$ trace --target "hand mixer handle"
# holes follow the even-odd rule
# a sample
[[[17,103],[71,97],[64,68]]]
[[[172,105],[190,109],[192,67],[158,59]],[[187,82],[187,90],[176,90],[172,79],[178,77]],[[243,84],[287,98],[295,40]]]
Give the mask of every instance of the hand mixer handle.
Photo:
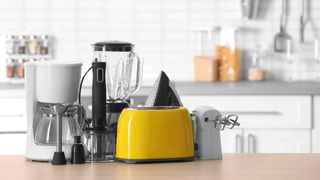
[[[104,130],[106,121],[106,84],[105,77],[106,63],[104,62],[92,62],[93,79],[92,90],[92,116],[94,124],[94,128],[97,130]]]

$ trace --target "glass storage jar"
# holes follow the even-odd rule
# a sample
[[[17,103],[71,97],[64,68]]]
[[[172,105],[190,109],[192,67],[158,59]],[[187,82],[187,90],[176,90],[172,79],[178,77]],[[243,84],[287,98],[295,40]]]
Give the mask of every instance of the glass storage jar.
[[[216,58],[218,62],[219,76],[219,80],[224,81],[235,81],[239,80],[240,72],[240,52],[236,45],[235,41],[236,29],[231,27],[222,27],[220,31],[220,41],[219,45],[217,45],[215,50],[216,52]]]

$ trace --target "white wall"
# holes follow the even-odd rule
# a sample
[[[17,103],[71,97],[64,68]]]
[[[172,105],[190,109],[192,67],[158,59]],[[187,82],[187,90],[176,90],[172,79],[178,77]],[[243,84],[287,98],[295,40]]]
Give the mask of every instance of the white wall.
[[[55,36],[57,40],[56,53],[56,59],[75,59],[90,63],[92,51],[89,44],[106,39],[114,39],[134,42],[138,53],[145,58],[145,80],[155,77],[161,69],[165,70],[173,80],[193,80],[192,57],[194,51],[195,37],[191,30],[200,26],[236,25],[242,27],[238,39],[239,48],[245,50],[252,49],[253,45],[258,42],[262,43],[268,56],[266,66],[271,72],[273,78],[282,78],[281,72],[285,70],[280,62],[279,57],[271,53],[274,33],[279,32],[280,0],[260,0],[263,5],[259,8],[259,15],[257,20],[243,21],[240,14],[240,0],[138,0],[0,0],[0,34],[21,33],[36,33],[47,32]],[[289,14],[288,31],[297,43],[299,18],[299,6],[300,0],[289,0]],[[311,28],[316,29],[316,36],[319,37],[320,13],[320,0],[311,0],[311,9],[310,14],[313,19],[314,26],[307,25],[307,39],[310,43],[314,35]],[[248,53],[244,51],[241,57],[245,68],[248,63]],[[310,67],[305,69],[297,68],[295,72],[301,71],[309,73],[318,70]],[[295,44],[296,48],[300,46]]]

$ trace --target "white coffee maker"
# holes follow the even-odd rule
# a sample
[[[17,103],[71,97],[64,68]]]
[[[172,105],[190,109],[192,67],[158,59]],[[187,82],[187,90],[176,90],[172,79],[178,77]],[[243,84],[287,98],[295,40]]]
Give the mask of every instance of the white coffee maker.
[[[40,161],[51,161],[56,151],[61,151],[65,153],[65,159],[69,159],[74,136],[79,135],[80,131],[79,125],[77,119],[79,116],[78,110],[81,109],[75,103],[78,97],[78,93],[81,74],[81,68],[82,64],[78,62],[55,61],[44,61],[30,62],[25,64],[25,82],[26,98],[27,132],[26,159]],[[57,147],[59,143],[61,147]]]

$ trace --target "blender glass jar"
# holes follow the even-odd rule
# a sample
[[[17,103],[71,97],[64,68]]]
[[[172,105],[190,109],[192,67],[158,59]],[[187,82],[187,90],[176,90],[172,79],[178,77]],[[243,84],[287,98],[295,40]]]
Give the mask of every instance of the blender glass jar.
[[[106,79],[107,95],[107,99],[113,101],[123,100],[127,98],[130,94],[138,90],[141,85],[142,75],[142,59],[133,51],[134,45],[130,43],[126,42],[116,41],[106,41],[93,44],[94,50],[94,60],[98,62],[101,61],[106,63]]]

